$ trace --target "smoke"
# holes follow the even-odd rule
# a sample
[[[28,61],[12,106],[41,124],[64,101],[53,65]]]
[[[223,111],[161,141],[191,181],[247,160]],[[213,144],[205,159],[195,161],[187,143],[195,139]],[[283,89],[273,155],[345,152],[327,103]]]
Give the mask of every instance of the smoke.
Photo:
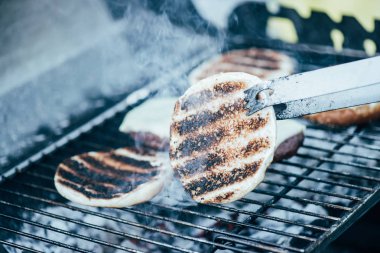
[[[17,37],[23,40],[9,48],[9,56],[19,55],[20,68],[13,68],[12,61],[2,54],[0,60],[2,66],[6,66],[0,74],[4,83],[0,91],[0,122],[2,126],[0,133],[0,162],[5,165],[10,157],[15,159],[38,145],[44,146],[49,140],[65,132],[67,128],[89,118],[92,112],[98,111],[111,101],[115,102],[123,98],[129,93],[144,85],[155,78],[173,74],[173,70],[178,64],[186,61],[203,50],[220,50],[222,40],[218,37],[212,38],[208,33],[208,25],[199,18],[190,26],[184,26],[172,15],[179,6],[166,4],[154,9],[151,2],[143,1],[129,1],[120,19],[113,21],[104,4],[94,4],[96,10],[91,18],[81,13],[82,6],[78,1],[68,1],[68,7],[51,8],[44,8],[28,13],[26,20],[21,19],[17,22],[25,23],[29,20],[33,20],[29,26],[11,25],[12,31],[7,33],[8,41],[16,41]],[[186,78],[183,74],[175,83],[168,84],[160,90],[167,93],[179,93],[187,86]],[[14,12],[27,13],[26,9],[21,11],[22,6],[14,4]],[[22,70],[23,63],[34,67],[32,72]],[[70,39],[76,36],[81,39],[80,43]],[[45,31],[34,34],[33,31]],[[25,55],[19,52],[30,52]],[[197,35],[197,30],[203,31]],[[12,69],[11,73],[5,69]],[[72,11],[67,13],[67,8]],[[4,44],[3,49],[8,45]]]

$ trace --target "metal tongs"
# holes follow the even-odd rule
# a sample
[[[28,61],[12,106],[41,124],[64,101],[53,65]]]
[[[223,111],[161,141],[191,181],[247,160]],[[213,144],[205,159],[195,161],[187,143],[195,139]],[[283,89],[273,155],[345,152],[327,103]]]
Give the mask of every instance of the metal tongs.
[[[246,109],[248,109],[248,116],[268,106],[273,106],[276,113],[277,119],[286,119],[319,112],[343,108],[376,102],[380,102],[380,56],[353,62],[288,76],[264,82],[246,91]]]

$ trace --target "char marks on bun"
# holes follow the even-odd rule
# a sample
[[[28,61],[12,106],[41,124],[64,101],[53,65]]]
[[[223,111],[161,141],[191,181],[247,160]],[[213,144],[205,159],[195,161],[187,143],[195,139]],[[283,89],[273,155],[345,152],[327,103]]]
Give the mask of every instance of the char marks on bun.
[[[215,75],[205,79],[190,87],[182,97],[177,101],[172,118],[170,144],[170,157],[172,167],[186,190],[195,201],[205,203],[227,203],[243,197],[258,185],[263,179],[266,169],[272,161],[275,148],[276,132],[276,121],[273,107],[266,108],[250,116],[246,116],[245,103],[245,90],[261,82],[259,78],[245,73],[233,72]]]
[[[125,207],[148,201],[160,192],[165,181],[171,179],[171,171],[160,153],[151,150],[145,151],[140,149],[128,148],[121,148],[108,152],[90,152],[74,156],[63,161],[58,167],[54,180],[56,188],[62,196],[72,201],[83,205],[109,207]]]

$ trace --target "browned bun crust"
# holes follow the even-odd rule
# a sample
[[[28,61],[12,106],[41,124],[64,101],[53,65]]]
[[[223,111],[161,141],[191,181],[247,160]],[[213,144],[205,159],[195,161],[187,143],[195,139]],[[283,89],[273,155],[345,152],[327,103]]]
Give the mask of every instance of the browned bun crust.
[[[189,81],[191,85],[205,78],[216,74],[228,72],[244,72],[258,77],[265,80],[269,80],[275,78],[288,75],[294,72],[295,65],[295,61],[287,55],[281,52],[268,49],[256,48],[251,48],[247,49],[233,50],[217,56],[203,63],[192,71],[189,76]]]
[[[279,145],[275,151],[274,155],[273,162],[278,162],[284,159],[290,158],[291,157],[296,154],[296,153],[298,149],[302,144],[304,140],[304,136],[303,132],[297,133],[299,134],[294,135],[287,139]]]
[[[380,118],[380,103],[369,105],[363,105],[355,107],[348,108],[330,111],[305,116],[305,118],[309,120],[320,124],[332,126],[345,126],[361,124],[367,123]]]

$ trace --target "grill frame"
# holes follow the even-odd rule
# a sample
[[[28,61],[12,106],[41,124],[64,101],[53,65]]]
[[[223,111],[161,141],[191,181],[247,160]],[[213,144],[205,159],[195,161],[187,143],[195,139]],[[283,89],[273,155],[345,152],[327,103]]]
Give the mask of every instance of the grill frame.
[[[307,236],[299,236],[255,225],[246,220],[240,224],[231,220],[225,221],[236,225],[247,226],[260,230],[270,231],[303,240],[312,241],[309,246],[301,250],[289,246],[279,247],[273,243],[265,242],[251,238],[247,241],[244,235],[238,235],[239,229],[232,232],[227,231],[224,236],[229,236],[233,234],[232,244],[225,240],[232,238],[214,237],[212,241],[205,242],[212,247],[211,251],[223,246],[228,249],[235,249],[234,243],[241,245],[245,244],[255,249],[278,252],[314,252],[320,250],[336,238],[358,219],[371,207],[380,200],[380,177],[357,175],[357,178],[378,182],[374,188],[345,183],[341,185],[372,193],[367,194],[364,199],[325,192],[319,190],[303,188],[297,184],[305,180],[309,180],[325,184],[328,180],[309,177],[312,172],[317,171],[335,174],[341,177],[349,177],[353,176],[327,170],[319,167],[319,165],[308,166],[303,165],[307,172],[299,174],[281,171],[271,167],[268,172],[296,178],[295,183],[281,185],[289,190],[278,193],[272,193],[257,189],[257,193],[270,194],[271,200],[267,203],[243,198],[242,202],[261,205],[260,210],[253,213],[243,210],[235,210],[225,206],[213,205],[225,211],[232,211],[252,215],[252,221],[258,218],[262,218],[304,227],[324,232],[316,240],[312,240]],[[79,141],[83,136],[93,135],[96,128],[105,124],[114,117],[120,118],[112,123],[116,127],[125,112],[154,95],[160,86],[165,85],[179,77],[174,75],[166,75],[135,92],[126,98],[87,123],[58,139],[49,146],[13,167],[0,177],[0,191],[4,192],[4,183],[16,181],[12,178],[17,175],[37,176],[43,179],[42,175],[34,175],[33,168],[41,165],[40,161],[54,153],[77,142],[92,149],[106,148],[106,144],[100,148],[98,143]],[[301,202],[320,205],[330,208],[341,209],[347,211],[346,215],[337,219],[336,217],[327,215],[315,215],[317,217],[329,220],[336,223],[327,229],[319,225],[307,224],[271,216],[265,213],[270,208],[278,208],[302,214],[314,215],[308,212],[280,206],[275,203],[284,198],[296,200]],[[244,38],[238,37],[227,43],[225,49],[251,47],[252,43],[257,47],[263,47],[283,50],[298,55],[327,55],[329,65],[362,58],[365,54],[361,51],[351,50],[345,50],[341,53],[334,53],[330,47],[324,47],[322,52],[320,46],[289,45],[269,40],[245,42]],[[353,207],[343,207],[338,205],[321,202],[315,200],[299,198],[285,195],[290,191],[294,189],[349,199],[358,203]],[[329,140],[336,144],[331,154],[345,153],[339,149],[347,145],[364,145],[350,142],[354,137],[374,139],[375,136],[363,135],[364,127],[355,127],[352,132],[346,132],[343,141]],[[194,226],[203,227],[179,219],[175,219],[153,214],[133,207],[122,209],[124,211],[175,223],[182,223],[188,226]],[[185,73],[199,62],[215,53],[206,51],[200,53],[178,67],[174,72],[180,75]],[[151,205],[173,212],[184,212],[190,215],[203,215],[208,218],[214,216],[200,212],[156,204]],[[301,62],[299,71],[304,71],[322,66],[312,61],[313,57],[305,57],[306,62]],[[127,220],[106,216],[101,213],[92,213],[92,215],[100,216],[120,222],[126,223]],[[35,185],[23,182],[23,187],[39,188],[48,191],[52,190],[39,185]],[[24,246],[1,240],[0,244],[22,248]],[[83,212],[89,212],[85,209],[71,206],[64,203],[65,207]],[[200,229],[213,233],[219,229],[204,227]],[[46,199],[41,202],[61,206],[61,204]],[[369,150],[380,150],[379,146],[363,146]],[[265,184],[279,185],[279,183],[264,179]],[[358,164],[361,169],[373,170],[377,169]],[[325,157],[319,160],[320,165],[328,161],[329,157]],[[309,125],[310,129],[325,130],[331,130]],[[70,218],[57,215],[61,219],[72,222]],[[289,166],[294,162],[286,161],[282,164]],[[133,238],[130,234],[125,233],[121,236]],[[316,138],[306,132],[306,138]],[[45,212],[33,208],[33,213]],[[1,212],[1,217],[11,219],[11,217],[7,217]],[[128,248],[116,247],[116,249],[129,250]],[[134,236],[138,240],[150,240]],[[108,242],[96,242],[106,246]],[[169,245],[165,245],[165,249],[173,249]],[[0,204],[9,205],[1,199]],[[21,222],[27,222],[25,218],[21,218]],[[13,233],[23,233],[14,229]],[[217,217],[212,218],[216,220],[224,220]],[[248,252],[241,248],[240,252]],[[55,227],[47,228],[54,231]],[[293,164],[298,167],[301,164]],[[184,249],[183,252],[191,252]],[[0,229],[5,230],[1,225]],[[65,233],[63,230],[58,233]],[[332,57],[336,61],[331,61]],[[9,190],[7,194],[12,194]],[[24,206],[19,208],[29,208]],[[98,226],[97,230],[102,230]],[[156,230],[161,233],[164,231]]]

